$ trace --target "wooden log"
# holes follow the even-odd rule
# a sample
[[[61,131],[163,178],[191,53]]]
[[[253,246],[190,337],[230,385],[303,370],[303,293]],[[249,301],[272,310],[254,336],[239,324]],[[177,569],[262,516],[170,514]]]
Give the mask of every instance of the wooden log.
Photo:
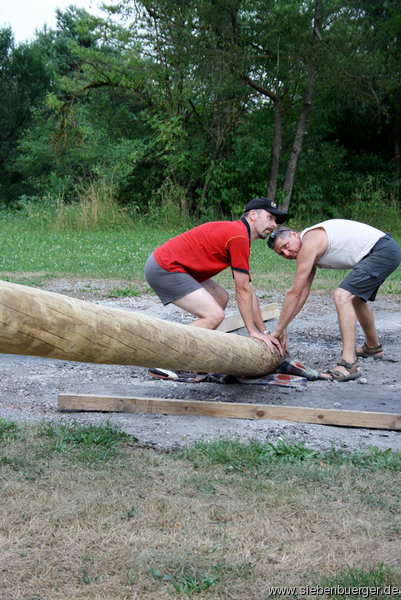
[[[226,317],[216,330],[217,331],[229,332],[244,327],[244,323],[242,317],[239,312],[233,314]],[[271,304],[260,307],[262,317],[264,321],[278,317],[280,313],[277,302]]]
[[[95,363],[131,365],[250,376],[258,376],[275,371],[281,362],[278,352],[271,353],[263,342],[249,337],[197,328],[150,317],[143,314],[101,306],[58,294],[16,284],[0,281],[0,353],[30,355],[72,361]]]
[[[80,394],[59,394],[58,399],[58,408],[62,410],[75,410],[105,412],[150,413],[179,415],[224,417],[224,418],[281,420],[313,424],[366,428],[397,430],[401,430],[401,414],[383,413],[378,412],[316,408],[299,406],[291,407],[260,404],[199,401],[191,401],[180,399],[171,399]]]

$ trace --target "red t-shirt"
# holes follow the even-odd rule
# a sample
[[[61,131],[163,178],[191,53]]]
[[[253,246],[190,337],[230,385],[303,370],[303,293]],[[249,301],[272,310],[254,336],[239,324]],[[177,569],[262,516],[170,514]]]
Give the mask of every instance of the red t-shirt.
[[[190,274],[195,279],[200,282],[207,280],[228,267],[249,274],[250,240],[250,232],[248,223],[243,219],[236,221],[216,221],[203,224],[173,238],[154,250],[154,257],[159,265],[164,269],[171,272],[182,272]]]

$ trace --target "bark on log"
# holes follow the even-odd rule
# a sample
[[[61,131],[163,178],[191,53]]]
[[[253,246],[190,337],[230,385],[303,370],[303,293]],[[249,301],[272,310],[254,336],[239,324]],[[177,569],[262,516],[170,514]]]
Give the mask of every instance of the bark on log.
[[[197,328],[165,321],[138,313],[96,305],[66,296],[29,287],[0,281],[0,353],[27,355],[81,362],[129,365],[200,371],[246,376],[256,376],[274,372],[282,360],[277,352],[271,353],[264,343],[248,337]]]

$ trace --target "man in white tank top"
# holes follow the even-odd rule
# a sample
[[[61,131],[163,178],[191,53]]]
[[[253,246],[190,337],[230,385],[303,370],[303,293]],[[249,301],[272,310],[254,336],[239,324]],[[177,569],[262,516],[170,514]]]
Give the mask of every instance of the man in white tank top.
[[[284,258],[298,260],[295,278],[285,297],[279,320],[272,335],[280,340],[288,353],[288,344],[286,330],[288,325],[300,311],[308,297],[317,268],[352,269],[345,279],[334,292],[334,300],[337,312],[342,342],[342,356],[334,369],[326,371],[323,375],[330,379],[341,381],[348,381],[360,377],[358,357],[382,358],[383,350],[378,338],[373,314],[367,302],[375,299],[378,288],[391,273],[397,268],[401,261],[401,249],[391,236],[373,227],[359,222],[342,219],[333,219],[319,223],[300,232],[287,228],[278,229],[270,235],[267,245]],[[356,325],[358,319],[365,335],[365,345],[356,348]]]

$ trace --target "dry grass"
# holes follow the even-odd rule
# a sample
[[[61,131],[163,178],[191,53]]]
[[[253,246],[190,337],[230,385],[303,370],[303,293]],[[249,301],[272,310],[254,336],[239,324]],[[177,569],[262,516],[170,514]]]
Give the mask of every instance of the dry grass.
[[[366,569],[384,564],[399,578],[401,517],[399,495],[400,473],[388,470],[367,472],[351,465],[331,466],[320,460],[274,463],[268,468],[243,470],[224,465],[203,464],[196,460],[140,448],[132,443],[125,443],[120,453],[101,461],[80,459],[75,455],[50,451],[46,441],[37,438],[33,428],[20,439],[6,439],[2,444],[0,466],[1,495],[0,510],[1,600],[62,600],[132,599],[161,600],[177,597],[177,590],[202,598],[244,600],[261,600],[267,598],[269,585],[312,585],[352,567]]]

